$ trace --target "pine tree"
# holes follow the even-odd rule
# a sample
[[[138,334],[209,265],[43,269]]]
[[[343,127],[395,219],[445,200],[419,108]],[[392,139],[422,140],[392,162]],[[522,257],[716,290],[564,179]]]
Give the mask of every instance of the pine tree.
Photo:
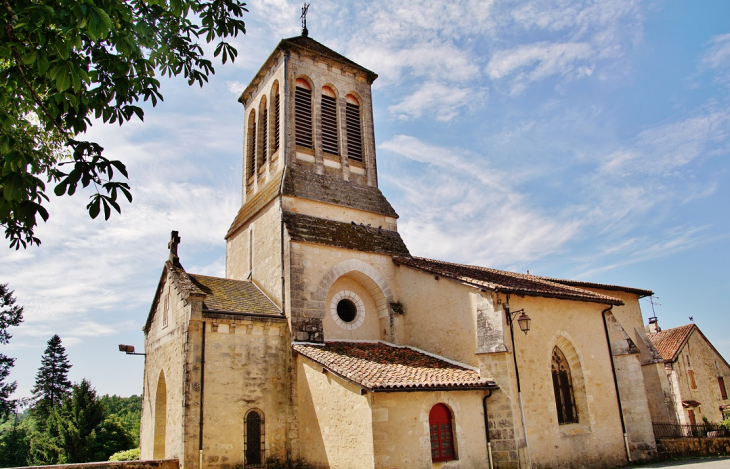
[[[36,376],[35,386],[32,391],[35,404],[33,408],[33,415],[38,419],[41,427],[54,408],[60,405],[65,397],[69,397],[72,386],[67,377],[68,372],[71,367],[59,336],[55,335],[48,341],[48,345],[43,355],[41,365]]]
[[[7,344],[11,336],[7,329],[12,326],[18,326],[23,320],[23,308],[19,306],[15,305],[16,300],[13,295],[14,291],[9,291],[6,284],[0,284],[0,344]],[[16,390],[17,382],[6,383],[5,380],[9,376],[10,370],[14,364],[15,359],[0,353],[0,417],[6,417],[15,407],[15,402],[8,397]]]
[[[81,383],[73,385],[72,396],[63,400],[63,405],[54,410],[55,419],[58,431],[59,446],[62,450],[62,455],[60,463],[77,463],[88,462],[93,459],[96,435],[96,431],[104,419],[104,408],[89,380],[83,379]]]

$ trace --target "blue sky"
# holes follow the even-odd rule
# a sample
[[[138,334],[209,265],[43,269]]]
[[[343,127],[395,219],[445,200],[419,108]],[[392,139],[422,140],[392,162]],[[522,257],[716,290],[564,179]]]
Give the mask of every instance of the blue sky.
[[[399,230],[414,255],[544,275],[652,289],[659,298],[658,317],[664,329],[686,324],[690,315],[722,354],[730,359],[730,326],[726,296],[730,290],[730,105],[730,3],[723,1],[478,1],[343,2],[313,0],[308,18],[310,36],[379,74],[373,90],[380,187],[400,215]],[[164,104],[147,110],[145,121],[119,126],[95,125],[89,135],[128,166],[135,201],[107,222],[87,218],[85,194],[50,200],[51,219],[37,231],[44,244],[24,251],[0,250],[0,281],[14,289],[26,318],[3,353],[19,358],[10,378],[18,380],[18,396],[28,396],[48,338],[59,333],[73,365],[70,376],[75,382],[87,377],[101,393],[140,394],[144,357],[125,356],[116,350],[120,342],[142,349],[144,324],[166,256],[170,230],[181,231],[180,260],[189,272],[224,276],[225,246],[223,237],[240,204],[243,110],[236,98],[281,38],[299,35],[299,2],[276,0],[251,3],[246,18],[248,33],[235,41],[240,54],[236,64],[221,66],[205,88],[189,87],[181,80],[163,80]],[[648,303],[642,303],[645,318],[651,315]]]

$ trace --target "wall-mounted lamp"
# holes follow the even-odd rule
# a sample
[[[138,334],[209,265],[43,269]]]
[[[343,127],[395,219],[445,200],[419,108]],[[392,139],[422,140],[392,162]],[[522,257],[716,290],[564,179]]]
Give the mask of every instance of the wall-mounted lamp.
[[[128,355],[147,355],[144,353],[135,353],[135,347],[132,345],[119,344],[119,351],[124,353]]]

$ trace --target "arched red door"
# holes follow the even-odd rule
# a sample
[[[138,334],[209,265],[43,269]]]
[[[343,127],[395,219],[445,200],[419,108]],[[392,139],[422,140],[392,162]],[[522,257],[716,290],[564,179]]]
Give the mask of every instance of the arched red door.
[[[432,455],[432,461],[437,462],[446,461],[455,459],[452,426],[452,416],[450,411],[446,405],[442,404],[437,404],[431,408],[429,416],[430,432]]]

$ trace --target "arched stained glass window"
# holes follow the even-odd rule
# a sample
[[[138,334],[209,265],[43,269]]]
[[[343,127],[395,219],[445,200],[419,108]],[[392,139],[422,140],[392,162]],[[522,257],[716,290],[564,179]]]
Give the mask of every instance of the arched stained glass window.
[[[559,424],[578,423],[578,417],[575,402],[572,379],[569,364],[562,351],[557,346],[553,348],[551,369],[558,420]]]
[[[455,456],[452,426],[452,416],[448,407],[443,404],[436,404],[431,410],[429,415],[430,435],[432,455],[432,461],[435,462],[447,461],[456,459]]]

